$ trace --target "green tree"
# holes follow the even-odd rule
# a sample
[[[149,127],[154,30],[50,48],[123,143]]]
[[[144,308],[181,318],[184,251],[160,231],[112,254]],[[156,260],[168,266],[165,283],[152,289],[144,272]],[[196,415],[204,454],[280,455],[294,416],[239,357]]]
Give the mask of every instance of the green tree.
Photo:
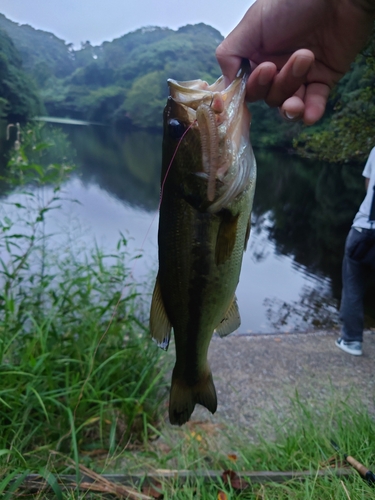
[[[20,25],[9,20],[2,14],[0,14],[0,29],[6,32],[13,42],[21,57],[24,69],[36,80],[38,76],[38,70],[33,74],[39,63],[44,62],[50,68],[52,73],[60,78],[66,77],[73,72],[76,67],[76,63],[74,53],[69,46],[62,40],[51,33],[35,29],[28,25]],[[47,82],[40,82],[40,84],[47,84]]]
[[[37,94],[36,88],[30,78],[23,70],[20,56],[12,41],[6,33],[0,29],[0,92],[2,115],[9,120],[24,120],[39,113],[42,109],[40,100]]]
[[[162,125],[162,113],[165,103],[166,92],[165,73],[158,71],[154,71],[143,76],[137,79],[128,93],[124,105],[128,115],[134,125],[142,128],[159,127]]]
[[[375,29],[374,29],[371,41],[363,53],[358,55],[349,73],[344,77],[335,90],[330,100],[331,114],[320,126],[304,132],[295,140],[295,147],[303,155],[326,160],[331,162],[364,161],[375,143]]]

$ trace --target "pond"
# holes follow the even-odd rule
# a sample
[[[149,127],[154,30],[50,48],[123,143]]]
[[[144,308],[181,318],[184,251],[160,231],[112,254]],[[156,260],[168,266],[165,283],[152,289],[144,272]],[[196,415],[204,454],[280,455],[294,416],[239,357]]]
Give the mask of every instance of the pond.
[[[252,217],[252,228],[248,248],[244,256],[242,270],[237,295],[242,322],[238,333],[262,333],[299,331],[335,327],[338,323],[338,308],[341,292],[341,264],[345,239],[353,218],[364,195],[364,185],[361,165],[330,165],[300,158],[283,151],[255,150],[258,167],[258,178]],[[67,133],[76,153],[75,160],[77,169],[64,190],[70,198],[77,199],[79,203],[64,202],[62,211],[56,212],[53,225],[69,224],[70,229],[75,228],[88,246],[96,242],[103,248],[113,251],[121,231],[129,240],[131,254],[141,253],[143,257],[134,261],[132,272],[137,281],[148,284],[148,293],[157,270],[157,238],[160,166],[162,137],[160,132],[115,130],[102,126],[65,126],[61,128]],[[367,326],[374,326],[375,318],[370,289],[366,298]]]

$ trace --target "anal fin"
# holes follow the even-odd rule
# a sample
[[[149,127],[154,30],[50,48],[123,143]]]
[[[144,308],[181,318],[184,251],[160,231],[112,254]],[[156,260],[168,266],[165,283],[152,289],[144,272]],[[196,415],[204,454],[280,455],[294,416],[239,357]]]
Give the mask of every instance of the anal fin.
[[[224,317],[219,324],[215,329],[215,332],[221,337],[228,335],[240,327],[241,321],[239,312],[237,302],[236,296],[234,295],[233,299]]]
[[[169,345],[172,325],[171,324],[166,313],[161,293],[159,281],[159,277],[157,277],[153,293],[150,312],[150,330],[152,338],[154,339],[160,348],[167,350]]]

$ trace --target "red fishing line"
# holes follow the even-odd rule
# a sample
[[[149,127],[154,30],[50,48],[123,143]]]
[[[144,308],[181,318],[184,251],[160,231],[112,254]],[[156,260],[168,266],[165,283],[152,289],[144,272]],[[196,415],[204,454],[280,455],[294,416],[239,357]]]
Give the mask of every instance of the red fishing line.
[[[158,210],[159,212],[161,206],[163,195],[165,183],[167,178],[178,150],[180,146],[182,141],[187,133],[194,124],[196,122],[192,122],[189,126],[185,131],[179,140],[179,141],[173,154],[170,162],[167,169],[163,180],[161,185],[160,194],[160,198],[158,206]],[[154,222],[158,212],[156,212],[152,220],[144,238],[140,250],[142,250],[147,239],[149,233]],[[133,271],[135,266],[135,264],[132,270]]]
[[[165,183],[170,170],[173,162],[178,150],[181,143],[187,133],[193,125],[194,125],[195,121],[194,122],[190,124],[181,137],[177,145],[174,153],[171,159],[170,163],[168,167],[161,186],[160,197],[160,199],[158,209],[160,209],[164,188]]]

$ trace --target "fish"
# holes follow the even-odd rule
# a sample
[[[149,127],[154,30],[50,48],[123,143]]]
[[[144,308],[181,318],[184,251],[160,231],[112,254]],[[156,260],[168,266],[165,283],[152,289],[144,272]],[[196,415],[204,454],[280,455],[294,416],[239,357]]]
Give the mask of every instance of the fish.
[[[200,79],[188,81],[168,80],[169,96],[164,110],[161,185],[161,200],[159,208],[158,251],[159,266],[150,308],[150,333],[161,349],[167,350],[173,329],[175,344],[176,360],[172,375],[169,404],[169,419],[171,424],[181,426],[189,420],[197,403],[204,406],[213,414],[217,408],[217,396],[210,367],[207,360],[208,349],[214,332],[221,336],[227,335],[240,327],[240,316],[235,293],[239,278],[243,256],[250,233],[250,219],[256,180],[256,163],[249,137],[251,118],[245,102],[246,83],[250,69],[244,67],[230,85],[226,86],[222,76],[211,85]]]

